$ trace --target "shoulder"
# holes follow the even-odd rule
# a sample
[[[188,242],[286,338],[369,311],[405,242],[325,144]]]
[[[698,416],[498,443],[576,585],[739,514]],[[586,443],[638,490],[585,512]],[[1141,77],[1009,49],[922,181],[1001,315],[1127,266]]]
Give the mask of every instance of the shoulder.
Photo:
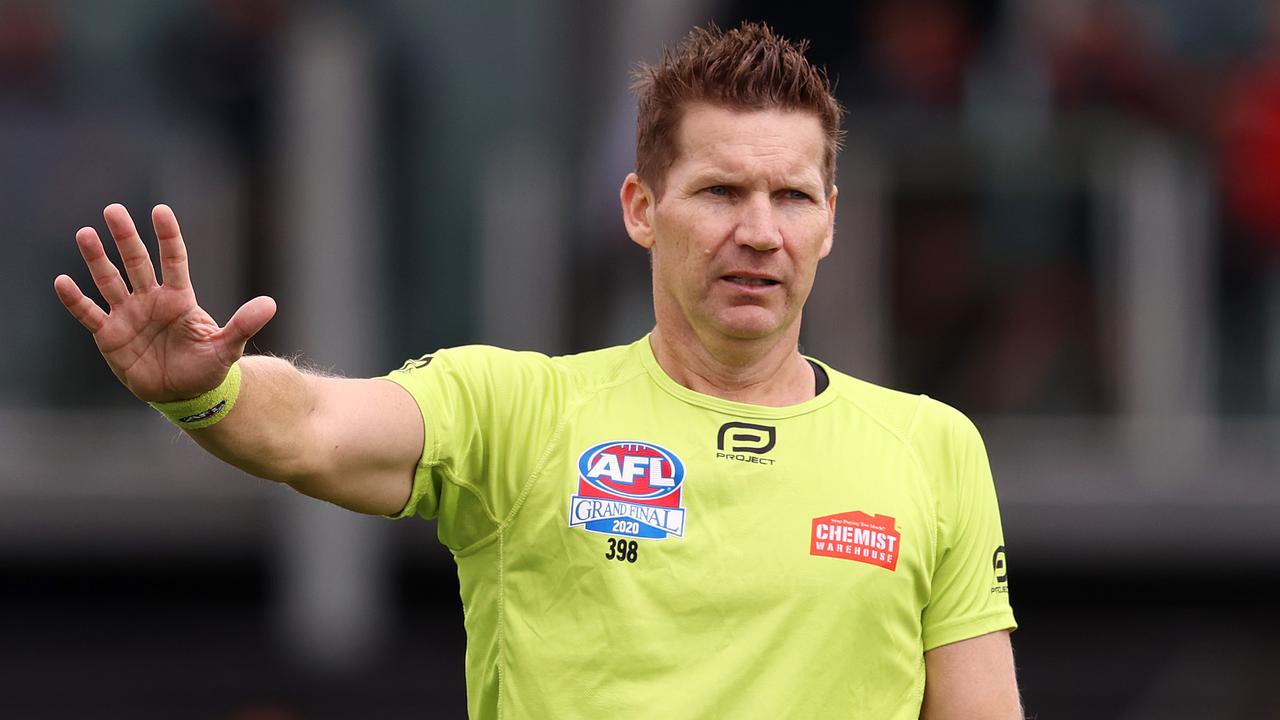
[[[597,386],[634,373],[639,364],[633,361],[632,346],[620,346],[571,355],[553,356],[534,351],[516,350],[487,345],[466,345],[447,348],[408,361],[387,377],[412,383],[416,379],[445,376],[473,388],[491,386],[508,390],[539,391],[546,392],[558,387],[578,391]]]
[[[842,373],[824,365],[828,371],[832,389],[842,400],[855,406],[863,413],[924,455],[936,456],[940,452],[945,454],[956,450],[956,444],[981,443],[978,432],[972,421],[958,409],[926,395],[909,393],[885,387]]]
[[[644,368],[639,359],[638,346],[634,343],[630,345],[614,346],[576,354],[557,356],[550,358],[559,370],[574,379],[585,387],[598,387],[626,380],[644,373]]]

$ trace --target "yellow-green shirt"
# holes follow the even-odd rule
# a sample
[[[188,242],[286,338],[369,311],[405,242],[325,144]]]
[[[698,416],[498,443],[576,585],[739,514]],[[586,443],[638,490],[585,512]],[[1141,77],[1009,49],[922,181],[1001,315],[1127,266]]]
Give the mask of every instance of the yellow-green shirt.
[[[1008,599],[1002,532],[986,454],[976,429],[963,415],[938,401],[884,389],[825,368],[831,385],[813,399],[788,407],[754,406],[699,394],[672,381],[657,364],[647,337],[630,345],[560,358],[475,345],[439,351],[387,375],[414,395],[425,417],[425,445],[404,516],[438,517],[438,535],[457,560],[468,642],[466,668],[469,715],[475,720],[595,718],[875,718],[918,718],[924,683],[924,652],[940,645],[1015,626]]]

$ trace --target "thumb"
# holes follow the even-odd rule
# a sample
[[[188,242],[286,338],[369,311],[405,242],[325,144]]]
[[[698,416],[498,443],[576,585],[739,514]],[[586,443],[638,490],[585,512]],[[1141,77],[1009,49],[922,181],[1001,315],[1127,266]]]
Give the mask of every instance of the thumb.
[[[221,331],[224,346],[233,359],[242,356],[247,341],[261,330],[275,314],[277,309],[276,302],[270,296],[260,296],[252,299],[242,305],[233,315]]]

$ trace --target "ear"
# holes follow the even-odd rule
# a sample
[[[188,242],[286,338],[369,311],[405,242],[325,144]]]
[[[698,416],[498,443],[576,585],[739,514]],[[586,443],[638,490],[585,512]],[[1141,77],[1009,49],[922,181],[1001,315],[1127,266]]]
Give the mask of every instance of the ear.
[[[656,203],[652,191],[639,177],[635,172],[628,174],[620,189],[620,198],[624,223],[631,240],[645,249],[652,249],[655,237],[653,227],[653,210]]]
[[[838,187],[833,185],[830,194],[827,199],[828,210],[829,214],[829,223],[826,235],[823,242],[819,257],[824,258],[828,255],[833,245],[834,229],[838,191]]]

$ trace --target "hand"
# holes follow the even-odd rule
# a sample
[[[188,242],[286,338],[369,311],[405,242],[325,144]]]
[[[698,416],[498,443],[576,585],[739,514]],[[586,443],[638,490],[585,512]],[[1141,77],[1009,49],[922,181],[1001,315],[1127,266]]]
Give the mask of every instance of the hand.
[[[96,230],[87,226],[76,233],[76,242],[97,287],[110,309],[106,312],[84,294],[68,275],[58,275],[53,286],[64,307],[90,332],[112,371],[131,392],[143,401],[162,402],[194,397],[219,385],[234,362],[242,356],[246,342],[274,316],[277,307],[271,297],[259,296],[242,305],[223,328],[198,305],[188,272],[187,254],[175,215],[167,205],[156,205],[151,215],[159,245],[163,284],[158,284],[151,260],[127,210],[119,203],[106,207],[103,214],[116,244],[132,288],[131,293],[114,264],[108,258]]]

